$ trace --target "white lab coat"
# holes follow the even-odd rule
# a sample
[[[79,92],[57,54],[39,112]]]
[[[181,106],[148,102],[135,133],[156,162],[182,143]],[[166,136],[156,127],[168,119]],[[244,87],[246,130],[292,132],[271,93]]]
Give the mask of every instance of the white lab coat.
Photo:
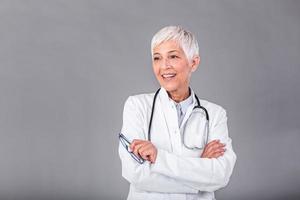
[[[182,144],[183,128],[185,123],[193,110],[193,108],[197,103],[192,89],[193,100],[193,104],[188,108],[180,129],[178,126],[177,114],[175,105],[170,99],[165,89],[162,87],[157,97],[151,131],[151,140],[158,150],[156,161],[153,165],[147,161],[142,164],[140,164],[134,160],[121,144],[119,146],[119,154],[122,165],[122,175],[130,184],[129,194],[126,200],[168,200],[190,200],[215,199],[214,192],[228,184],[231,175],[236,161],[236,155],[232,148],[231,140],[228,135],[227,120],[226,111],[220,106],[200,98],[200,104],[207,109],[210,118],[209,125],[209,137],[208,142],[215,139],[220,139],[221,142],[226,144],[226,151],[223,156],[216,159],[199,158],[203,150],[189,150]],[[121,132],[131,141],[134,139],[142,139],[147,140],[148,126],[150,118],[154,93],[131,96],[125,102],[123,114],[123,124]],[[199,147],[205,147],[205,142],[204,135],[196,127],[188,130],[195,130],[188,133],[188,137],[195,137],[191,141],[195,141],[199,143]],[[198,119],[192,118],[188,120],[198,120],[199,123],[206,119]],[[198,124],[194,122],[190,124]]]

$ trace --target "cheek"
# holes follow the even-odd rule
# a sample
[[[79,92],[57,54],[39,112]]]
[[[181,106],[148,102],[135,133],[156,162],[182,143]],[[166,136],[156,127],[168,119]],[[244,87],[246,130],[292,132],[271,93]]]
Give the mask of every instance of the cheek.
[[[191,70],[190,70],[188,66],[183,66],[185,67],[181,67],[179,70],[179,67],[177,72],[179,72],[178,75],[177,79],[181,82],[185,82],[190,79]]]
[[[180,79],[186,79],[188,78],[190,73],[192,73],[189,71],[191,71],[189,66],[185,63],[182,63],[182,64],[178,66],[177,71]]]
[[[155,76],[159,76],[160,72],[159,67],[157,65],[153,64],[152,67],[153,67],[153,71],[155,75]]]

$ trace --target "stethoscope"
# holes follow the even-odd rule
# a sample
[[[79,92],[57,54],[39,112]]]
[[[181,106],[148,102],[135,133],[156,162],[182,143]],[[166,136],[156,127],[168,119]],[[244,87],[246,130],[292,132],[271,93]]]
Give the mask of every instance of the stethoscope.
[[[198,105],[194,106],[193,111],[198,108],[199,109],[203,110],[205,114],[206,120],[205,128],[206,130],[206,140],[205,142],[207,145],[209,133],[209,115],[206,109],[202,106],[201,105],[199,99],[195,93],[194,95],[197,102],[197,104]],[[154,96],[153,102],[152,103],[152,107],[150,119],[149,123],[148,132],[148,141],[151,141],[151,130],[153,118],[157,96],[161,88],[159,88],[156,92]],[[202,148],[194,147],[190,147],[185,144],[184,137],[183,138],[183,144],[186,148],[191,149],[204,149]],[[185,131],[183,129],[183,135]],[[190,91],[190,88],[189,89]]]

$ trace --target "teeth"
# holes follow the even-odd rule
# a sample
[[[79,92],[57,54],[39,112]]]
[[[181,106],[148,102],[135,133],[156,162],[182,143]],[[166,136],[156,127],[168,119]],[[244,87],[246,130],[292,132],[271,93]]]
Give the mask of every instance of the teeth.
[[[174,77],[176,75],[174,74],[164,74],[162,75],[165,79],[166,78]]]

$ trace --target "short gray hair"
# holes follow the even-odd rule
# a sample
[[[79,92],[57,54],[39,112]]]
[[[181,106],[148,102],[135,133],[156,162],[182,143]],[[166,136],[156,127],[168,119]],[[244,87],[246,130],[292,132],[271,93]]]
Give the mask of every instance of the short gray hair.
[[[199,56],[199,48],[197,40],[193,34],[190,31],[186,30],[179,26],[166,26],[157,32],[153,37],[151,41],[151,53],[153,58],[153,51],[155,47],[166,41],[173,40],[177,42],[183,50],[190,62],[195,55]]]

